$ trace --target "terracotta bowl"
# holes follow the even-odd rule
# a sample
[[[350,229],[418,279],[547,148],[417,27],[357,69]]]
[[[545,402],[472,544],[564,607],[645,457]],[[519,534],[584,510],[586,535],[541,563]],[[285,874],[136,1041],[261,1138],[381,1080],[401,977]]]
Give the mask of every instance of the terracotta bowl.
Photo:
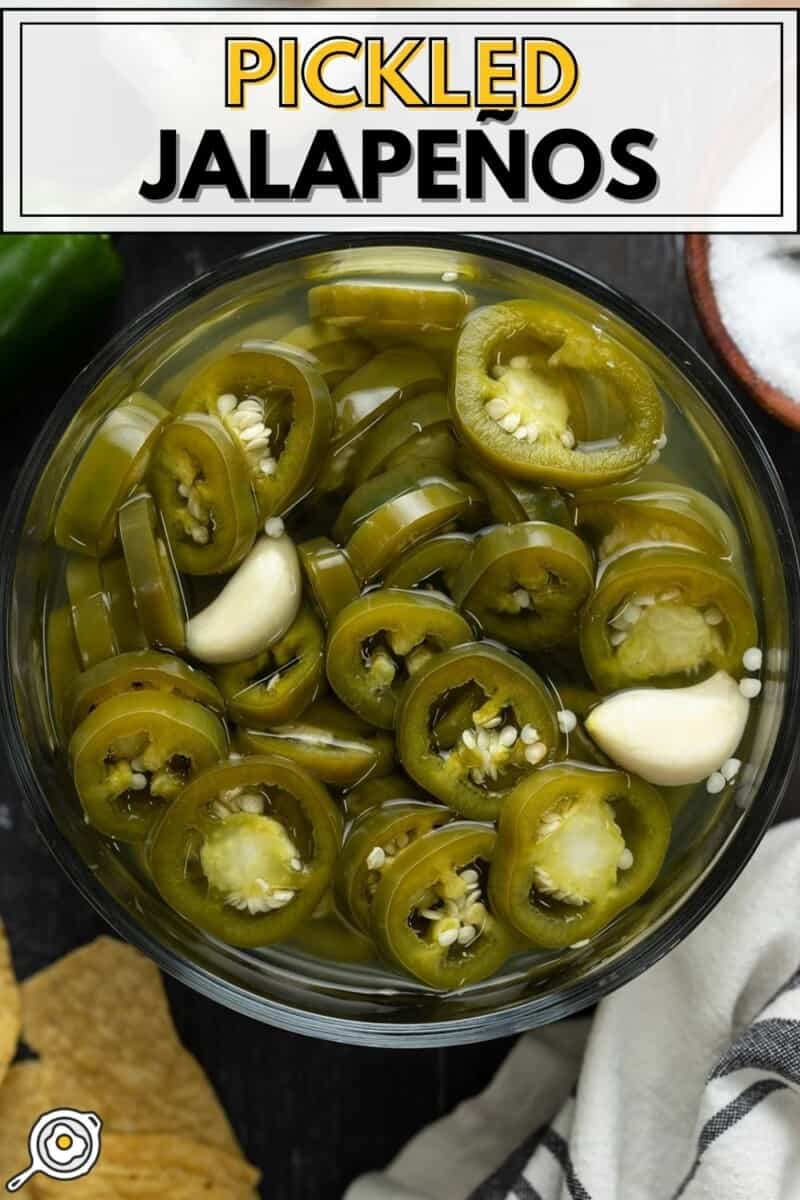
[[[708,234],[688,234],[685,241],[685,258],[688,283],[698,316],[707,337],[728,368],[749,391],[758,404],[773,416],[791,428],[800,429],[800,406],[786,393],[770,384],[758,374],[729,333],[721,317],[710,275]]]

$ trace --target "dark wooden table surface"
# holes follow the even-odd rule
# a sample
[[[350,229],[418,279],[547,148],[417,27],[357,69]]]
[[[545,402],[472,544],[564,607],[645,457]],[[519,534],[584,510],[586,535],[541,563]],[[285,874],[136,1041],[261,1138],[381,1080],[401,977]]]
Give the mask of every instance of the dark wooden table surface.
[[[264,1195],[274,1200],[335,1200],[355,1174],[384,1163],[412,1133],[485,1084],[509,1048],[508,1041],[432,1051],[383,1051],[312,1041],[250,1022],[171,982],[168,987],[176,1022],[184,1041],[206,1068],[233,1120],[248,1156],[264,1171]],[[104,924],[80,897],[40,843],[6,775],[0,798],[0,910],[7,925],[19,975],[25,976],[106,930]],[[520,239],[590,271],[652,309],[713,360],[696,321],[684,279],[682,239],[673,235],[537,235]],[[108,330],[119,328],[174,288],[199,275],[227,257],[262,243],[267,239],[233,235],[127,235],[118,239],[126,270],[125,290],[108,319]],[[42,419],[70,376],[43,363],[41,379],[31,380],[24,402],[5,397],[6,428],[0,449],[5,485],[10,486]],[[800,436],[776,424],[751,405],[753,418],[773,454],[800,517]],[[796,787],[791,790],[786,815],[800,814]]]

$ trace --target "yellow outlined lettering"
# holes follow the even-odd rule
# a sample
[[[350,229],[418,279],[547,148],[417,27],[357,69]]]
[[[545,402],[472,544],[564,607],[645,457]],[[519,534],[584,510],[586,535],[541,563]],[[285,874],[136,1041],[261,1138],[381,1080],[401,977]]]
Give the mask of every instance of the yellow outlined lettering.
[[[515,107],[517,102],[516,88],[517,78],[517,68],[514,62],[496,62],[497,55],[517,55],[517,38],[477,38],[476,43],[476,102],[478,108],[506,107]],[[514,87],[514,91],[497,91],[494,85],[500,82],[511,83]]]
[[[570,49],[561,42],[553,39],[523,39],[523,104],[527,107],[556,107],[566,102],[574,93],[578,85],[579,73],[578,63]],[[557,65],[557,80],[548,88],[543,88],[543,60],[549,58]]]
[[[448,39],[444,37],[435,37],[430,39],[430,104],[434,107],[469,107],[471,102],[469,93],[465,91],[451,90],[449,84],[449,60]]]
[[[367,93],[366,106],[372,108],[384,108],[387,87],[405,107],[425,106],[426,101],[402,74],[403,69],[411,63],[425,44],[425,37],[404,37],[386,54],[384,50],[384,38],[366,38]]]
[[[320,103],[330,108],[353,108],[363,103],[361,95],[356,87],[337,89],[331,87],[323,80],[323,70],[332,58],[344,56],[356,59],[360,57],[362,50],[362,44],[359,40],[347,37],[332,37],[317,43],[305,56],[302,71],[304,85],[309,94]]]
[[[274,72],[276,64],[275,52],[270,44],[261,38],[226,38],[226,107],[245,107],[245,86],[266,82]]]

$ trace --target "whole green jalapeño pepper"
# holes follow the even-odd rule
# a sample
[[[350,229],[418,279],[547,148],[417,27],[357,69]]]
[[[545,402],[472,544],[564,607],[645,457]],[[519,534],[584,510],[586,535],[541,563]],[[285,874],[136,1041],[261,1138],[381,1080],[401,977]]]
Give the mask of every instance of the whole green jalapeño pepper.
[[[312,704],[296,719],[264,731],[240,728],[234,737],[237,748],[248,754],[278,754],[293,760],[323,782],[344,788],[357,785],[371,778],[390,774],[394,761],[394,748],[391,736],[365,723],[351,711],[329,697],[323,697]]]
[[[521,781],[506,802],[500,816],[497,847],[490,872],[489,892],[493,905],[504,920],[537,947],[559,949],[592,936],[633,903],[649,888],[660,871],[670,839],[670,818],[665,804],[657,789],[627,774],[567,762],[551,765]]]
[[[190,382],[179,403],[179,411],[206,411],[219,418],[240,452],[256,496],[259,520],[283,512],[308,490],[324,462],[333,429],[333,406],[328,387],[307,356],[277,343],[264,343],[260,350],[243,350],[213,362]]]
[[[161,653],[154,650],[146,649],[123,653],[98,664],[83,672],[75,683],[72,694],[71,713],[71,727],[76,727],[96,708],[115,696],[130,692],[140,693],[150,690],[176,695],[203,705],[218,713],[222,713],[224,706],[223,698],[216,686],[204,673],[190,666],[174,655]]]
[[[286,633],[276,642],[256,656],[241,662],[218,668],[215,672],[215,678],[225,699],[228,713],[236,721],[255,728],[269,728],[295,719],[312,703],[324,685],[324,637],[321,625],[308,606],[304,606]]]
[[[148,468],[150,457],[168,413],[162,405],[144,393],[138,391],[109,412],[93,435],[68,484],[56,516],[54,534],[57,544],[66,549],[97,557],[104,557],[112,548],[117,532],[116,521],[119,507],[141,482]]]
[[[155,884],[166,901],[185,918],[228,944],[245,947],[266,945],[285,938],[313,913],[329,886],[341,838],[341,817],[323,785],[294,763],[280,757],[254,757],[216,765],[197,776],[160,820],[148,844],[148,859]]]
[[[464,816],[479,820],[495,820],[504,800],[521,776],[558,754],[559,734],[553,701],[543,681],[528,665],[504,650],[487,643],[470,643],[453,648],[436,656],[413,676],[403,693],[397,710],[396,743],[403,768],[421,787]]]
[[[663,434],[662,402],[655,384],[645,366],[619,344],[589,324],[543,302],[519,300],[480,309],[464,324],[457,347],[451,405],[454,422],[467,445],[501,474],[572,489],[625,479],[640,470],[660,445]],[[590,441],[592,388],[600,384],[610,390],[622,411],[622,428],[613,436]]]
[[[456,822],[418,837],[382,874],[371,902],[370,929],[383,955],[433,989],[451,990],[479,982],[497,971],[513,950],[513,936],[495,914],[487,894],[487,877],[497,841],[493,830],[467,822]]]
[[[751,603],[738,572],[725,563],[703,553],[683,547],[665,545],[627,551],[611,561],[601,573],[595,594],[584,611],[581,630],[581,649],[587,669],[598,691],[607,692],[637,684],[674,685],[689,682],[703,673],[721,669],[737,677],[742,674],[742,655],[747,648],[758,644],[757,627]]]
[[[531,521],[515,525],[499,525],[475,537],[472,550],[453,580],[453,598],[459,606],[473,613],[486,633],[510,646],[525,651],[539,650],[561,642],[574,633],[580,611],[592,591],[594,572],[591,554],[580,538],[570,531],[546,522]]]
[[[354,822],[347,835],[335,872],[335,892],[340,908],[356,927],[366,933],[370,932],[370,910],[373,897],[382,877],[413,842],[426,833],[449,822],[454,816],[449,809],[431,804],[401,800],[392,801],[365,813]]]
[[[326,654],[326,668],[329,682],[341,700],[368,722],[381,728],[392,729],[399,697],[406,682],[439,651],[472,639],[472,628],[450,602],[442,597],[402,589],[382,588],[355,600],[340,612],[330,628]]]
[[[341,610],[359,595],[359,583],[344,551],[326,537],[316,537],[300,544],[297,549],[303,571],[317,608],[326,623],[330,623]]]
[[[171,693],[150,689],[142,692],[128,691],[116,695],[99,705],[81,723],[70,738],[69,751],[75,784],[89,822],[102,833],[122,841],[140,841],[146,837],[165,804],[170,804],[195,774],[227,754],[227,734],[219,718],[200,704]]]
[[[241,456],[219,419],[204,413],[190,413],[175,419],[166,426],[154,453],[151,475],[151,483],[168,535],[178,569],[188,574],[218,574],[233,569],[245,556],[253,545],[257,530],[257,514],[247,472],[242,470]]]
[[[737,563],[741,554],[740,540],[732,520],[722,508],[700,492],[676,483],[636,481],[588,491],[575,496],[575,525],[580,532],[592,540],[601,561],[636,546],[663,542],[686,546]]]
[[[43,347],[47,347],[47,355],[71,353],[93,324],[101,320],[108,305],[118,290],[122,279],[122,263],[107,234],[4,234],[0,241],[0,377],[6,383],[20,378],[41,358]]]

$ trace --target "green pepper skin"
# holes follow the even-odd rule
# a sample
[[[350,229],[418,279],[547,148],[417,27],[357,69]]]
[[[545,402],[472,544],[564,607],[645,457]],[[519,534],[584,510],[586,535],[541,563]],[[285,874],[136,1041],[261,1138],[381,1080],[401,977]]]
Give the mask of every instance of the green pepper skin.
[[[247,472],[243,471],[240,453],[218,419],[206,413],[190,413],[176,418],[167,425],[155,449],[150,477],[153,490],[179,571],[192,575],[218,574],[233,570],[252,548],[258,528],[256,508]],[[196,519],[189,506],[193,504],[203,520]]]
[[[154,883],[167,903],[190,922],[228,944],[243,947],[264,946],[288,937],[314,912],[329,887],[341,839],[341,817],[323,785],[296,764],[281,757],[255,756],[235,762],[220,763],[198,775],[163,815],[148,842],[147,855]],[[234,905],[206,878],[200,857],[204,846],[231,817],[225,814],[226,796],[236,789],[265,796],[264,816],[276,821],[297,842],[302,866],[290,869],[287,885],[295,894],[285,907],[256,912]],[[257,830],[259,817],[253,818]]]
[[[405,463],[377,474],[366,480],[354,489],[342,506],[333,528],[333,534],[339,543],[345,543],[363,521],[372,515],[384,504],[428,484],[447,484],[458,487],[459,481],[456,475],[436,462],[423,461],[415,463]]]
[[[394,408],[408,398],[442,386],[441,370],[431,356],[412,347],[397,347],[382,351],[337,385],[332,394],[335,413],[334,436],[328,461],[317,484],[325,492],[341,490],[352,480],[352,473],[366,437],[370,430]]]
[[[406,800],[431,802],[432,798],[426,795],[410,780],[399,772],[380,777],[374,777],[346,792],[343,799],[346,813],[349,818],[354,818],[391,800]]]
[[[663,545],[623,552],[602,570],[594,595],[584,611],[581,628],[581,650],[586,667],[596,688],[604,693],[638,684],[674,686],[694,681],[701,671],[723,670],[738,678],[742,673],[742,655],[746,649],[759,643],[753,608],[738,571],[708,555],[684,547]],[[652,602],[648,606],[632,605],[640,615],[628,632],[610,624],[617,614],[623,623],[625,610],[644,596]],[[705,613],[715,612],[721,618],[713,627],[704,624]],[[617,646],[612,643],[622,632],[626,634]]]
[[[108,597],[112,623],[120,652],[143,650],[148,646],[138,615],[124,557],[120,555],[112,559],[105,560],[101,565],[101,578],[103,589]]]
[[[179,579],[175,570],[170,546],[165,536],[159,514],[149,493],[139,492],[122,506],[119,515],[120,538],[137,612],[148,642],[180,652],[185,648],[186,607]]]
[[[0,377],[7,384],[20,379],[41,357],[43,347],[47,347],[47,356],[74,354],[75,346],[95,324],[101,321],[120,286],[122,278],[122,263],[108,235],[88,234],[4,234],[0,241]]]
[[[287,632],[263,652],[247,660],[219,668],[213,673],[225,700],[227,711],[231,718],[250,727],[264,729],[295,720],[316,698],[324,685],[324,637],[321,625],[308,606],[304,606]]]
[[[83,670],[116,655],[119,649],[113,623],[109,598],[103,588],[100,566],[98,560],[74,556],[68,561],[65,574],[68,597],[70,603],[75,637]]]
[[[317,537],[302,543],[296,547],[303,571],[317,608],[326,624],[330,623],[342,609],[359,595],[359,583],[344,551],[326,537]]]
[[[502,524],[475,536],[472,550],[453,580],[453,598],[459,606],[474,614],[486,634],[519,650],[530,652],[544,649],[562,642],[574,632],[582,608],[593,589],[594,569],[591,553],[575,534],[559,526],[543,522],[532,521],[510,526]]]
[[[330,389],[334,389],[341,381],[365,365],[375,353],[374,347],[367,341],[353,336],[345,329],[340,329],[323,321],[314,321],[308,324],[295,327],[280,337],[280,344],[289,346],[309,355],[314,365]]]
[[[458,571],[470,554],[473,543],[473,535],[467,532],[455,531],[430,537],[414,546],[403,555],[396,564],[386,571],[384,581],[385,587],[409,588],[424,587],[447,592],[452,595],[453,581]],[[441,577],[443,588],[435,587]]]
[[[735,564],[741,561],[741,544],[735,526],[726,512],[706,496],[694,489],[675,483],[637,481],[579,493],[574,499],[576,529],[593,541],[600,559],[604,560],[637,545],[664,542],[681,545],[726,559]]]
[[[520,776],[557,755],[560,739],[552,697],[536,672],[517,657],[490,643],[469,643],[438,654],[410,680],[401,697],[396,716],[396,744],[403,767],[419,786],[464,816],[478,820],[495,820],[506,797]],[[485,735],[499,728],[511,725],[519,732],[510,747],[493,747],[494,759],[491,770],[476,740],[476,731],[499,716],[502,721]],[[465,697],[455,704],[455,720],[448,721],[447,696]],[[525,742],[521,732],[529,726],[538,736]],[[466,689],[474,689],[474,695],[466,695]]]
[[[412,338],[416,332],[451,332],[457,329],[473,305],[474,299],[460,288],[440,283],[415,284],[356,278],[340,280],[311,288],[308,294],[310,316],[357,333],[367,330],[369,335],[376,332]]]
[[[461,871],[475,869],[483,884],[486,867],[491,863],[496,843],[495,833],[481,825],[465,822],[455,822],[420,837],[383,873],[372,900],[370,928],[376,943],[384,956],[431,988],[448,991],[479,982],[497,971],[513,951],[514,942],[511,934],[484,899],[478,936],[468,945],[455,944],[443,947],[434,935],[437,922],[421,916],[422,912],[437,911],[430,906],[445,907],[448,900],[456,904],[463,900],[470,887],[461,880]]]
[[[220,419],[242,457],[256,497],[259,520],[284,512],[310,488],[325,459],[333,429],[333,405],[327,385],[307,355],[277,343],[248,343],[260,349],[242,350],[213,362],[191,381],[181,398],[179,408],[181,412],[206,411]],[[259,448],[259,441],[251,442],[246,435],[252,431],[240,425],[237,409],[222,411],[219,398],[223,397],[262,405],[258,429],[266,424],[266,447]],[[277,440],[284,442],[276,456],[275,449]],[[262,464],[268,464],[272,473],[266,474]]]
[[[62,548],[95,557],[103,557],[109,553],[116,538],[118,509],[144,479],[157,440],[169,414],[163,406],[144,393],[136,392],[107,414],[93,435],[68,483],[55,518],[54,538]]]
[[[398,701],[406,681],[422,664],[439,651],[469,640],[473,637],[471,626],[446,598],[401,589],[381,588],[354,601],[338,614],[329,631],[326,655],[326,672],[332,688],[343,702],[366,721],[383,729],[392,730]]]
[[[343,788],[356,786],[370,779],[390,774],[394,763],[394,746],[392,738],[386,733],[367,725],[351,711],[328,696],[315,701],[297,720],[263,731],[239,727],[235,736],[236,748],[248,754],[278,754],[292,759],[323,782]]]
[[[529,521],[545,521],[559,525],[566,529],[572,529],[573,521],[565,500],[556,488],[532,485],[523,481],[505,478],[494,472],[474,454],[461,448],[458,459],[458,467],[462,475],[477,486],[485,498],[494,522],[513,524]]]
[[[520,300],[480,309],[464,324],[457,346],[451,408],[454,424],[469,447],[492,468],[505,475],[570,489],[609,483],[632,476],[645,465],[663,436],[663,412],[659,393],[647,369],[623,347],[587,323],[543,302]],[[507,398],[508,386],[504,379],[493,378],[490,368],[502,364],[502,355],[526,349],[526,341],[537,347],[536,380],[527,399],[514,392],[513,404],[527,406],[525,414],[538,432],[534,440],[520,439],[490,416],[485,405],[493,398]],[[624,425],[613,446],[581,444],[577,413],[583,402],[579,382],[582,375],[603,380],[615,392],[624,412]],[[537,389],[549,392],[545,407],[535,395]],[[565,445],[562,434],[573,443]]]
[[[71,611],[67,606],[50,611],[47,622],[45,665],[50,713],[57,740],[62,741],[70,728],[69,717],[73,690],[82,670],[82,664],[76,641]]]
[[[454,521],[469,522],[473,516],[482,511],[482,500],[476,489],[466,485],[431,481],[386,501],[358,525],[346,545],[348,556],[358,577],[366,583],[382,573],[389,564],[419,541],[435,533]]]
[[[372,426],[376,418],[385,416],[392,408],[420,392],[432,390],[441,380],[441,373],[435,362],[426,354],[411,347],[399,347],[378,353],[361,368],[339,384],[333,394],[335,413],[335,435],[337,439],[356,430],[365,431]]]
[[[104,835],[123,841],[140,841],[146,838],[165,804],[169,804],[195,774],[227,754],[227,733],[219,718],[201,705],[177,695],[152,689],[142,692],[124,692],[114,696],[93,710],[74,731],[68,745],[75,785],[89,822]],[[135,788],[137,770],[132,767],[133,760],[143,760],[147,787]]]
[[[355,964],[375,963],[376,957],[372,939],[354,929],[336,911],[313,915],[294,931],[288,941],[300,951],[319,959]]]
[[[155,650],[147,649],[123,653],[85,670],[75,682],[72,692],[70,728],[76,727],[96,708],[113,697],[126,692],[140,693],[150,689],[176,695],[203,705],[220,715],[224,709],[224,700],[217,687],[203,672],[192,667],[174,655],[161,653]]]
[[[499,818],[497,847],[490,872],[489,891],[493,905],[502,918],[533,945],[545,949],[560,949],[591,937],[642,896],[653,883],[662,866],[671,835],[669,812],[658,790],[620,771],[609,771],[570,762],[550,765],[521,781],[506,801]],[[633,860],[629,868],[616,870],[616,879],[585,904],[567,903],[541,890],[541,875],[537,875],[537,858],[546,853],[547,841],[558,834],[558,820],[571,811],[580,819],[581,808],[607,804]]]
[[[388,413],[364,438],[354,469],[353,477],[356,484],[360,484],[374,475],[387,469],[398,457],[414,461],[435,459],[446,466],[455,467],[457,448],[450,432],[449,409],[446,395],[441,391],[432,391],[410,398]],[[437,455],[426,456],[425,449],[432,446],[444,447],[444,461]],[[443,428],[447,434],[446,438],[438,438]]]
[[[349,830],[337,863],[334,881],[335,893],[340,909],[349,920],[364,933],[370,933],[370,910],[373,896],[384,871],[390,869],[416,839],[452,820],[453,814],[449,809],[437,805],[401,800],[386,803],[365,813],[355,821]],[[366,861],[377,846],[385,859],[378,868],[369,866]]]

